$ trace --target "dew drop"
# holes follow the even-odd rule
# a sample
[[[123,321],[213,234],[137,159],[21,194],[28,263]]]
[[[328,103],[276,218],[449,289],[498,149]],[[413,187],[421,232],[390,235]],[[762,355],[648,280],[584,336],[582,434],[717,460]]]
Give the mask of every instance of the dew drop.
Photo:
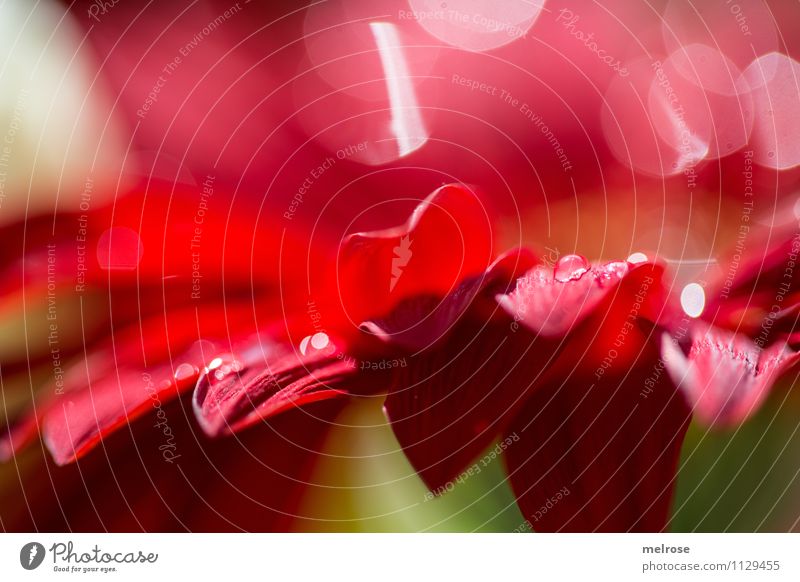
[[[193,404],[196,410],[202,409],[211,389],[224,382],[230,382],[233,377],[238,375],[245,367],[239,359],[232,354],[228,353],[215,357],[203,371],[198,379],[193,399]],[[217,388],[217,399],[222,395],[230,392],[230,390],[235,389],[235,383],[231,383],[230,387],[223,387],[221,391]]]
[[[596,281],[602,286],[609,284],[614,284],[618,282],[629,272],[630,266],[628,262],[622,261],[615,261],[607,264],[595,271]]]
[[[191,364],[187,363],[182,363],[175,369],[174,376],[175,380],[179,382],[184,382],[190,380],[198,375],[199,371],[197,367]]]
[[[235,374],[237,374],[245,368],[242,362],[232,354],[224,354],[213,359],[209,364],[203,376],[212,384],[223,381]]]
[[[559,260],[555,268],[554,277],[559,282],[565,283],[571,280],[576,280],[589,270],[590,266],[587,260],[583,257],[579,255],[566,255]]]

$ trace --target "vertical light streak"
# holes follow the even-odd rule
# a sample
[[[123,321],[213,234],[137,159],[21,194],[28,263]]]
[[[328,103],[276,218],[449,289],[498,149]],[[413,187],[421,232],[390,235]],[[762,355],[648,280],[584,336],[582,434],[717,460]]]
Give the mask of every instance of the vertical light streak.
[[[395,26],[389,23],[373,22],[370,26],[379,52],[386,82],[391,110],[391,128],[397,140],[399,151],[399,156],[403,157],[416,150],[426,143],[428,135],[421,117],[419,108],[406,61],[402,51]]]

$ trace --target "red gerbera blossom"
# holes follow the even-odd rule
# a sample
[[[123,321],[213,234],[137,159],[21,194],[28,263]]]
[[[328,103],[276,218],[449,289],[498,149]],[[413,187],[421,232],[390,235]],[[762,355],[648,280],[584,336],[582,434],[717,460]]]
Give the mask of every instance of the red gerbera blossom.
[[[6,282],[25,277],[19,293],[37,286],[58,288],[58,296],[108,293],[108,320],[86,342],[85,352],[80,354],[80,343],[59,339],[56,381],[32,392],[32,400],[7,408],[1,451],[6,459],[32,440],[38,428],[56,463],[63,466],[89,454],[105,439],[147,413],[154,413],[164,441],[159,447],[165,460],[171,463],[184,454],[174,451],[174,429],[161,419],[174,400],[192,389],[191,407],[203,431],[212,438],[235,432],[299,406],[364,392],[387,382],[374,378],[381,373],[360,366],[354,355],[380,354],[351,321],[386,310],[405,297],[424,292],[446,292],[453,281],[484,267],[489,256],[488,237],[474,237],[473,211],[478,202],[472,192],[456,187],[445,187],[423,202],[408,224],[421,250],[402,278],[382,289],[372,285],[386,257],[386,275],[390,274],[393,232],[352,236],[344,243],[338,261],[318,261],[311,248],[300,251],[287,236],[261,236],[238,227],[227,231],[221,223],[202,221],[202,240],[213,250],[201,256],[220,271],[203,270],[201,293],[193,269],[191,236],[197,223],[196,208],[181,208],[191,200],[186,192],[145,189],[145,195],[125,197],[113,207],[100,209],[79,220],[92,227],[77,240],[66,226],[53,243],[40,239],[27,247],[21,261],[8,258]],[[310,278],[323,291],[315,309],[325,314],[326,332],[309,316],[300,281],[304,261],[314,270]],[[455,237],[466,224],[469,237],[450,246],[432,244],[448,227]],[[321,434],[325,420],[307,417],[307,434]],[[464,261],[448,265],[457,245],[467,250]],[[305,451],[296,460],[296,467],[308,467]],[[75,225],[77,218],[60,216],[59,224]],[[240,251],[242,247],[255,249],[246,260]],[[291,491],[302,479],[286,478]],[[55,365],[48,359],[54,353],[42,356],[42,366]],[[97,257],[85,258],[86,248],[97,250]],[[488,218],[481,217],[483,231],[491,229]],[[268,520],[255,529],[275,527]],[[51,260],[50,245],[59,251]],[[293,267],[282,269],[283,259]],[[42,518],[31,515],[34,525]]]
[[[755,191],[774,188],[775,200],[796,187],[800,147],[792,128],[798,103],[795,55],[769,4],[747,14],[756,42],[745,47],[726,6],[722,26],[705,26],[715,9],[687,12],[677,3],[646,9],[599,5],[574,12],[521,3],[512,36],[493,29],[490,2],[476,27],[444,19],[410,18],[423,3],[343,3],[218,5],[214,2],[116,6],[98,19],[94,6],[78,2],[45,18],[86,27],[69,64],[88,65],[86,100],[58,89],[52,103],[82,101],[75,120],[71,108],[48,107],[46,123],[68,111],[70,143],[98,120],[103,133],[61,189],[46,188],[21,173],[9,208],[0,254],[0,324],[9,340],[0,344],[0,380],[2,384],[0,525],[5,529],[283,530],[289,527],[334,418],[356,398],[379,400],[399,445],[432,496],[448,491],[478,459],[500,459],[522,514],[537,531],[659,531],[667,529],[681,446],[691,419],[723,429],[745,422],[798,360],[799,236],[796,225],[749,236],[711,285],[692,284],[679,295],[663,254],[691,256],[705,248],[694,227],[727,224],[715,204],[745,190],[740,228],[748,231]],[[582,218],[601,207],[609,224],[624,223],[616,208],[630,204],[634,225],[600,241],[641,243],[638,225],[659,226],[658,254],[601,262],[497,245],[498,220],[483,198],[462,184],[445,185],[420,200],[440,179],[478,182],[494,193],[493,203],[520,218],[516,243],[551,218],[565,241],[567,206],[595,229],[609,225]],[[60,49],[54,30],[34,67],[51,77],[45,52]],[[373,206],[403,210],[398,219],[370,221]],[[6,226],[24,210],[59,213]],[[605,30],[602,52],[581,41]],[[520,39],[529,32],[546,51],[528,50]],[[129,190],[133,166],[151,175]],[[36,156],[59,168],[71,156]],[[92,96],[112,88],[112,107]],[[49,132],[35,137],[19,140],[50,144]],[[41,115],[38,95],[29,112]],[[22,120],[24,97],[13,113]]]
[[[313,450],[287,439],[280,426],[320,439],[330,415],[350,397],[386,393],[385,410],[395,434],[416,471],[435,495],[443,491],[497,438],[493,455],[502,455],[521,511],[539,531],[660,531],[667,527],[678,456],[693,409],[705,420],[741,421],[797,355],[781,340],[760,351],[746,336],[695,322],[686,337],[679,337],[682,319],[669,292],[662,263],[645,259],[593,264],[574,254],[548,264],[531,251],[515,249],[496,256],[491,215],[472,190],[451,184],[428,196],[401,227],[346,237],[335,257],[321,258],[288,240],[206,222],[204,234],[234,233],[210,255],[220,272],[211,271],[199,296],[190,253],[175,237],[191,234],[186,212],[170,213],[184,202],[179,191],[129,197],[88,217],[93,229],[79,239],[56,239],[57,260],[49,248],[26,248],[26,263],[6,262],[7,281],[23,275],[25,285],[68,289],[82,260],[80,295],[88,288],[106,291],[110,316],[81,354],[78,344],[64,347],[64,369],[55,385],[35,392],[32,402],[11,407],[0,451],[8,458],[40,432],[57,465],[79,462],[78,472],[91,499],[95,481],[83,475],[83,462],[95,467],[109,437],[127,427],[140,427],[128,436],[135,447],[143,427],[135,419],[152,415],[162,457],[167,463],[199,472],[211,458],[207,446],[183,421],[192,414],[207,437],[218,438],[259,424],[269,448],[293,450],[292,470],[269,479],[271,489],[255,502],[269,517],[260,522],[227,520],[230,527],[280,528],[313,460]],[[174,513],[154,527],[214,523],[219,510],[208,504],[209,523]],[[176,448],[176,416],[194,441],[192,457]],[[320,297],[311,318],[301,292],[304,286]],[[3,521],[40,525],[41,513]],[[83,243],[97,250],[96,262],[82,258]],[[379,362],[404,357],[408,366],[382,367]],[[236,250],[246,243],[255,253],[248,262]],[[135,523],[141,524],[140,512],[130,508]],[[148,470],[144,475],[161,495]],[[62,469],[50,470],[56,480]]]
[[[102,245],[97,254],[104,269],[88,273],[90,283],[107,289],[112,300],[128,297],[140,306],[129,317],[110,321],[112,334],[75,359],[63,372],[63,388],[20,408],[7,425],[3,451],[8,455],[30,440],[38,426],[56,462],[63,465],[89,454],[106,438],[148,412],[159,414],[184,392],[192,390],[191,408],[205,434],[214,437],[235,433],[254,424],[272,424],[279,413],[316,402],[389,389],[385,408],[398,439],[422,478],[435,492],[455,476],[498,435],[513,443],[505,454],[511,480],[524,512],[530,519],[548,498],[565,486],[570,499],[536,525],[537,529],[660,529],[665,526],[675,463],[689,413],[681,397],[663,377],[647,399],[638,397],[646,375],[657,360],[658,327],[666,312],[660,265],[620,263],[591,266],[578,256],[563,257],[556,266],[540,264],[533,253],[517,249],[493,260],[492,220],[473,192],[459,186],[446,186],[423,201],[406,224],[396,229],[352,235],[342,243],[338,260],[326,262],[313,277],[328,291],[317,307],[327,318],[324,332],[301,312],[291,277],[283,281],[283,302],[269,279],[248,281],[240,259],[217,292],[225,272],[208,284],[210,300],[179,310],[163,290],[189,281],[179,257],[162,256],[162,284],[154,295],[136,283],[150,280],[160,271],[151,257],[125,245],[152,247],[155,232],[180,233],[181,229],[158,224],[159,213],[123,227],[112,221],[98,238],[109,245],[108,256],[133,261],[129,271],[109,270]],[[384,371],[382,366],[358,365],[357,357],[370,361],[406,355],[411,365]],[[178,458],[169,433],[160,448],[167,462]],[[90,217],[93,226],[107,226],[100,211]],[[238,286],[253,294],[247,301],[235,299]],[[313,414],[295,422],[316,424]],[[217,258],[226,267],[224,247]]]

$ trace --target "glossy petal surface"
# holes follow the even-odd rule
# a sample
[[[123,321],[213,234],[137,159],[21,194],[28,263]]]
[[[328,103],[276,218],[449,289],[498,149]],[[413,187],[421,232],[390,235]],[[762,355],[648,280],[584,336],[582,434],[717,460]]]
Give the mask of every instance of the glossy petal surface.
[[[262,335],[235,347],[233,352],[216,354],[206,367],[194,391],[193,404],[195,414],[203,430],[211,437],[238,431],[292,408],[313,402],[347,396],[349,387],[355,383],[359,371],[356,362],[343,354],[325,333],[306,338],[297,346]]]
[[[483,272],[492,261],[494,252],[492,227],[490,214],[476,194],[458,185],[442,186],[419,204],[407,222],[402,226],[381,231],[354,234],[345,239],[340,250],[337,279],[344,311],[356,326],[366,319],[388,313],[403,299],[420,295],[434,295],[443,296],[453,291],[466,278]]]

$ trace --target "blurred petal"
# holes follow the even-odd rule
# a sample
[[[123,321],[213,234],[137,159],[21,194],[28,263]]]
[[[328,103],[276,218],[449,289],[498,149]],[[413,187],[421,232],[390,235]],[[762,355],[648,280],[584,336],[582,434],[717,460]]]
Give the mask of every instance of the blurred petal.
[[[748,142],[753,126],[753,106],[748,84],[735,64],[722,53],[710,46],[702,44],[690,44],[675,51],[662,63],[658,63],[657,74],[652,84],[648,97],[651,119],[661,138],[675,150],[686,152],[695,147],[700,155],[705,152],[707,159],[716,159],[730,154],[740,149]]]
[[[196,423],[182,400],[172,400],[155,414],[142,417],[103,441],[103,454],[88,455],[68,466],[54,467],[37,446],[18,457],[15,466],[8,465],[4,485],[0,490],[0,517],[6,531],[52,531],[95,532],[100,531],[157,532],[204,531],[286,531],[292,526],[292,517],[300,511],[298,504],[308,486],[321,444],[340,409],[337,402],[315,404],[313,418],[303,410],[285,414],[271,422],[267,430],[248,431],[234,439],[198,439]]]
[[[736,4],[729,2],[698,2],[688,3],[682,0],[670,0],[663,12],[661,24],[665,45],[672,51],[693,43],[702,43],[709,46],[713,46],[735,62],[740,67],[744,67],[752,61],[754,55],[764,54],[776,49],[778,44],[776,5],[760,0],[737,0]]]
[[[800,108],[800,62],[784,54],[773,52],[762,56],[752,62],[745,71],[744,75],[752,88],[753,101],[755,106],[755,122],[752,141],[755,161],[763,166],[780,170],[786,170],[800,165],[800,124],[797,113]]]
[[[231,304],[227,308],[221,305],[170,311],[166,314],[154,316],[115,332],[114,336],[71,364],[45,384],[31,404],[19,414],[0,437],[0,453],[12,454],[30,441],[38,428],[58,465],[68,463],[89,452],[106,436],[148,411],[159,407],[194,386],[204,365],[220,348],[202,338],[212,338],[221,346],[229,325],[242,335],[253,329],[252,313],[248,307]]]
[[[784,334],[792,333],[797,326],[796,306],[800,303],[800,269],[795,268],[800,251],[800,231],[796,227],[788,226],[773,229],[767,228],[754,232],[746,240],[746,247],[741,243],[732,250],[719,275],[709,287],[707,294],[709,299],[703,319],[712,325],[748,334],[762,346],[768,345]]]
[[[663,342],[662,351],[664,362],[674,382],[685,392],[699,418],[707,424],[726,426],[741,423],[756,411],[777,379],[800,358],[800,353],[792,351],[782,342],[776,342],[764,350],[744,335],[708,326],[699,321],[693,330],[691,347],[687,356],[676,343],[668,339]]]
[[[492,2],[488,0],[475,0],[457,3],[449,8],[447,4],[433,0],[410,0],[409,4],[416,19],[434,37],[452,46],[471,51],[486,51],[500,47],[525,36],[544,8],[544,0],[511,0],[501,3]]]
[[[5,64],[0,71],[0,83],[3,89],[0,99],[0,124],[3,128],[3,146],[0,162],[2,173],[0,179],[1,225],[33,215],[77,211],[89,197],[95,203],[109,198],[126,178],[120,174],[130,136],[122,123],[119,109],[98,69],[101,60],[88,44],[78,21],[69,14],[66,6],[56,2],[29,3],[22,0],[10,0],[0,4],[0,50]]]
[[[30,413],[30,395],[21,390],[13,391],[7,389],[7,377],[3,377],[3,392],[2,396],[3,414],[0,418],[0,463],[10,460],[16,452],[30,444],[38,434],[39,425],[37,417]],[[25,401],[23,405],[11,406],[9,400],[21,391]]]
[[[164,316],[155,316],[127,329],[116,332],[110,346],[100,348],[74,364],[66,373],[61,391],[56,385],[52,398],[41,405],[39,413],[43,416],[43,438],[58,464],[68,463],[90,451],[107,435],[151,410],[155,412],[164,404],[194,387],[205,364],[219,351],[229,325],[235,328],[237,334],[245,334],[255,324],[240,312],[249,310],[245,307],[219,305],[203,309],[172,310]]]
[[[511,483],[523,513],[536,531],[610,531],[663,531],[668,523],[670,504],[680,449],[691,414],[682,396],[674,387],[658,362],[656,347],[651,345],[645,348],[635,368],[600,379],[577,371],[559,383],[535,391],[507,431],[508,438],[519,439],[505,453]]]
[[[56,463],[62,465],[72,462],[92,450],[104,437],[129,423],[149,410],[153,411],[163,403],[168,402],[193,386],[199,375],[198,365],[202,362],[204,349],[199,346],[180,357],[181,363],[174,368],[172,363],[160,365],[149,371],[118,369],[116,373],[106,375],[98,382],[85,389],[57,400],[44,418],[43,438]]]

